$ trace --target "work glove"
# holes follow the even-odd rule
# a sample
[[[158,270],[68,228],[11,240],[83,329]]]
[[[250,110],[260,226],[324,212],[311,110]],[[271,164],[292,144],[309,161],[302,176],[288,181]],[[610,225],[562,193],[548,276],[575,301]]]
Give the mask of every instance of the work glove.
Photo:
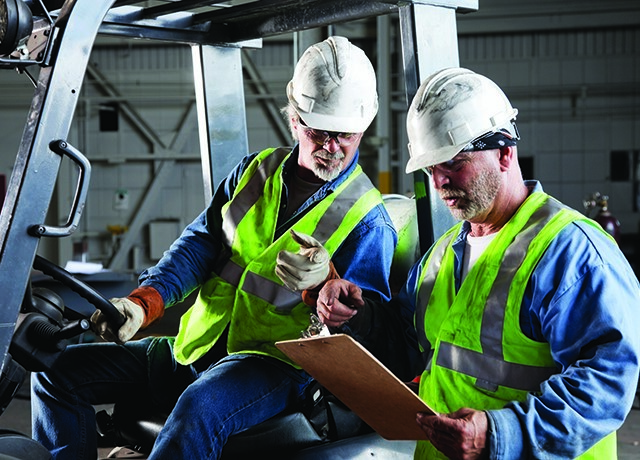
[[[101,310],[96,310],[91,317],[92,329],[97,334],[107,341],[117,341],[121,343],[127,342],[136,334],[143,324],[145,317],[145,313],[142,307],[128,298],[113,298],[109,300],[125,318],[125,323],[116,331],[113,330],[108,322],[106,317]]]
[[[278,253],[275,271],[278,276],[289,289],[296,291],[311,290],[321,285],[327,278],[330,272],[330,257],[328,252],[316,239],[311,236],[299,233],[291,229],[290,232],[294,241],[301,245],[298,252],[294,253],[283,250]]]

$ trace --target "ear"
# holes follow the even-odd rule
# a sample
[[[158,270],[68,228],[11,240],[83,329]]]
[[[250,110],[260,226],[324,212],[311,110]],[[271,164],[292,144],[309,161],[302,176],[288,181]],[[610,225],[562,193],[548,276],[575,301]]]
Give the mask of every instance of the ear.
[[[515,146],[510,146],[506,147],[499,148],[499,161],[502,172],[509,170],[513,164],[517,161],[516,156],[516,150]]]
[[[297,130],[299,123],[299,119],[295,116],[290,116],[289,119],[289,127],[292,137],[294,141],[298,141],[299,137],[298,136]]]

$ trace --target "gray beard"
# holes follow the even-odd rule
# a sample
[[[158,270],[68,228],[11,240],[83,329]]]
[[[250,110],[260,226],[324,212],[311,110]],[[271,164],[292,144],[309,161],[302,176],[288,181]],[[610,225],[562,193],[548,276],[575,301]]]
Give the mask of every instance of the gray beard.
[[[449,209],[454,217],[460,220],[470,220],[489,209],[494,200],[501,185],[499,173],[492,170],[480,174],[470,185],[468,194],[458,189],[451,189],[459,192],[456,196],[462,195],[465,201],[465,205],[459,208]]]
[[[313,171],[316,176],[325,181],[328,182],[338,177],[344,166],[344,154],[339,163],[336,167],[332,169],[328,169],[321,166],[316,163],[313,164]]]

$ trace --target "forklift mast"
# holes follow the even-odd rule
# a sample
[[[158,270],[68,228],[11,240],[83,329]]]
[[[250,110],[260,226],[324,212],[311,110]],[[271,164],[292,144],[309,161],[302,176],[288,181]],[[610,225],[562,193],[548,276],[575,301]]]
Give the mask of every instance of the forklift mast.
[[[91,169],[89,161],[67,141],[91,52],[98,34],[188,44],[192,51],[203,178],[206,194],[211,195],[215,186],[239,159],[227,152],[247,153],[248,147],[241,54],[242,48],[259,48],[266,37],[397,12],[400,24],[406,96],[410,103],[421,81],[437,69],[459,66],[455,13],[477,11],[479,0],[229,0],[216,2],[197,0],[150,1],[130,0],[0,0],[0,69],[24,70],[29,66],[40,66],[35,90],[0,216],[0,291],[3,297],[0,307],[0,357],[7,354],[41,238],[59,238],[71,235],[76,228],[84,206]],[[451,216],[431,191],[421,172],[414,176],[422,252],[452,224]],[[46,219],[63,156],[78,167],[78,181],[67,224],[60,226],[45,225]]]

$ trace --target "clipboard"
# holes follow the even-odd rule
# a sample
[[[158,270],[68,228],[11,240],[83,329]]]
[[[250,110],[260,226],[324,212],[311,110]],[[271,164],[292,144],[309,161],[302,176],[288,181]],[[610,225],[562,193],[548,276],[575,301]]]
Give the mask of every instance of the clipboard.
[[[344,334],[334,335],[276,342],[276,347],[290,358],[339,399],[382,437],[388,440],[411,440],[426,439],[426,435],[415,421],[417,412],[435,413],[430,407],[361,345],[349,336]]]

